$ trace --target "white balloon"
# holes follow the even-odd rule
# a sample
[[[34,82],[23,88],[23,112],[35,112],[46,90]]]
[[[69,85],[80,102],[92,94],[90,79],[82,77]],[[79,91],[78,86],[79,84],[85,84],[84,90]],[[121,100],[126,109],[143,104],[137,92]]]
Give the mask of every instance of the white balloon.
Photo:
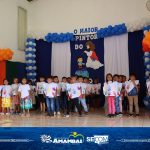
[[[150,72],[148,71],[146,71],[145,74],[145,76],[149,76]]]
[[[150,59],[147,57],[145,57],[145,62],[149,62]]]

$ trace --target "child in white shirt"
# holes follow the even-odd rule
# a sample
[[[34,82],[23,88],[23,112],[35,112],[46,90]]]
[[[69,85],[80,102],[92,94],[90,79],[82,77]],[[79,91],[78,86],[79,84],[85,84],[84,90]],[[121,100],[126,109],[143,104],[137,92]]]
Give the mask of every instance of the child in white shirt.
[[[11,86],[12,88],[12,94],[13,94],[12,99],[12,103],[13,107],[12,105],[15,114],[18,114],[20,111],[20,102],[18,90],[19,87],[18,78],[14,78],[13,83]]]
[[[112,73],[111,75],[110,73],[106,75],[106,82],[104,84],[103,89],[103,93],[105,97],[105,105],[104,106],[105,110],[105,114],[109,117],[111,117],[111,109],[110,111],[111,107],[112,106],[107,104],[110,104],[108,103],[108,99],[109,95],[108,90],[109,85],[112,83]],[[110,109],[109,110],[109,106],[110,106]]]
[[[101,84],[100,84],[98,79],[96,79],[98,78],[94,79],[94,83],[92,85],[92,89],[93,99],[92,100],[93,108],[95,108],[99,109],[100,107],[100,94]]]
[[[6,107],[6,115],[10,115],[10,110],[12,103],[12,99],[11,101],[12,95],[12,88],[10,84],[9,86],[9,83],[7,79],[4,80],[4,85],[3,85],[1,90],[2,92],[2,115],[4,115],[4,111]]]
[[[115,94],[116,92],[115,99],[115,105],[116,115],[121,115],[120,105],[121,97],[120,98],[121,95],[122,83],[120,83],[118,82],[119,78],[119,76],[117,74],[113,76],[113,82],[116,88]]]
[[[130,80],[126,82],[126,84],[125,88],[127,92],[129,101],[129,116],[133,116],[133,106],[135,106],[135,116],[139,116],[139,112],[138,97],[138,88],[139,82],[140,81],[136,80],[136,76],[133,74],[130,75]]]
[[[86,83],[86,95],[85,96],[88,109],[89,109],[89,105],[91,101],[92,85],[89,80],[89,79],[85,77],[84,80],[85,85]]]
[[[85,97],[86,91],[86,83],[83,83],[83,77],[78,77],[78,82],[80,83],[81,89],[81,94],[82,94],[80,98],[79,96],[79,104],[80,102],[83,108],[84,108],[85,114],[88,114],[88,110]]]
[[[80,117],[81,115],[82,117],[81,108],[79,104],[79,97],[81,97],[81,88],[80,83],[77,83],[77,79],[74,75],[71,79],[71,83],[68,88],[69,99],[71,99],[67,102],[69,102],[69,105],[67,111],[67,116],[65,117],[69,117],[70,112],[72,105],[75,105],[78,111]]]
[[[45,78],[44,77],[40,77],[39,81],[41,82],[37,82],[36,86],[36,90],[38,98],[38,100],[40,104],[40,109],[42,113],[45,113],[45,106],[46,108],[45,104],[46,100],[45,99],[45,94],[44,94],[46,82],[45,84]]]
[[[46,102],[47,106],[47,110],[48,114],[46,115],[54,117],[55,105],[55,98],[57,95],[57,88],[58,88],[57,84],[53,82],[53,78],[52,77],[48,77],[50,78],[47,78],[47,82],[48,82],[45,87]]]
[[[30,111],[29,111],[32,107],[32,101],[30,97],[30,87],[28,83],[27,85],[27,79],[25,78],[22,79],[22,84],[20,85],[18,90],[21,101],[20,104],[23,114],[22,112],[22,116],[25,116],[30,117]]]
[[[65,116],[67,109],[67,78],[65,77],[63,77],[62,80],[61,84],[60,82],[61,88],[61,104],[62,110]]]
[[[60,115],[60,96],[61,90],[61,86],[59,82],[59,80],[57,76],[55,76],[53,77],[54,83],[58,84],[57,85],[57,96],[55,98],[55,110],[54,115],[57,115],[55,114]]]

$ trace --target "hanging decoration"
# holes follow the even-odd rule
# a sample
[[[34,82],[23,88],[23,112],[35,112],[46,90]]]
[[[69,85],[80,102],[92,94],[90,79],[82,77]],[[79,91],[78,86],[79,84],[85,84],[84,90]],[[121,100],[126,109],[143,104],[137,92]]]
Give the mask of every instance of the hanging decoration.
[[[35,39],[29,38],[28,37],[26,44],[26,48],[25,52],[26,58],[26,67],[27,75],[27,79],[31,80],[35,82],[36,80],[36,74],[37,76],[36,72],[36,68],[37,70],[36,65],[36,56],[35,54],[36,50],[35,46],[36,47]]]
[[[63,43],[63,42],[72,41],[74,40],[74,34],[72,33],[66,32],[68,33],[59,33],[61,34],[55,33],[49,33],[45,36],[45,40],[48,42]]]
[[[13,52],[11,49],[7,48],[8,49],[0,49],[0,61],[4,61],[11,60],[14,53]]]
[[[145,79],[147,80],[149,78],[150,70],[150,26],[147,26],[143,28],[143,30],[145,37],[143,39],[142,44],[144,53],[144,57],[145,71]]]
[[[127,29],[124,23],[122,24],[121,24],[113,26],[109,25],[109,26],[105,28],[101,28],[101,29],[97,31],[97,34],[98,38],[102,38],[116,35],[120,35],[126,33],[127,33]]]

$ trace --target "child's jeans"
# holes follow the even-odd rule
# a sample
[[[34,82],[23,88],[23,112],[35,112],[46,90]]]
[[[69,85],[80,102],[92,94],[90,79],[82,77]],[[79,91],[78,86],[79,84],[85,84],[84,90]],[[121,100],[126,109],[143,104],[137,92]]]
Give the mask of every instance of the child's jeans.
[[[116,97],[115,102],[116,113],[118,114],[120,111],[120,97],[118,97],[120,96]]]
[[[109,114],[115,114],[115,97],[113,96],[108,96],[108,108]]]
[[[67,106],[67,97],[66,92],[62,92],[61,101],[61,107],[64,114],[66,114]]]
[[[88,112],[87,104],[86,103],[86,99],[84,98],[79,98],[79,103],[81,103],[82,107],[83,107],[85,112]]]
[[[54,114],[54,106],[55,102],[54,104],[55,100],[56,99],[47,97],[46,98],[47,110],[49,114],[55,115]]]
[[[56,112],[60,112],[60,96],[56,96],[58,97],[55,97],[55,106],[54,104],[55,108],[54,111]]]

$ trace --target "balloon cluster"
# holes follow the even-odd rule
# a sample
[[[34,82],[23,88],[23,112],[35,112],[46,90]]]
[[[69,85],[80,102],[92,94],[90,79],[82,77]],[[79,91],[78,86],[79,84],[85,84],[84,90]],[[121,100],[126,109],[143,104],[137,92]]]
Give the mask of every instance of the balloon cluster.
[[[145,106],[146,106],[146,108],[150,110],[150,96],[146,96],[143,101]]]
[[[145,52],[144,54],[144,58],[145,72],[145,79],[147,80],[149,78],[150,70],[150,53],[149,52]]]
[[[11,60],[13,55],[13,51],[12,50],[8,48],[9,49],[0,49],[0,61]]]
[[[142,28],[150,24],[150,19],[148,18],[141,18],[143,19],[139,19],[135,21],[128,23],[126,23],[126,25],[128,32],[132,32],[140,30],[144,29]]]
[[[68,33],[59,33],[61,34],[55,33],[49,33],[45,36],[45,40],[48,42],[63,43],[63,42],[72,41],[74,40],[74,37],[73,33],[66,32]]]
[[[26,44],[26,48],[25,52],[26,58],[26,67],[27,75],[27,79],[29,79],[35,82],[36,80],[36,74],[37,76],[36,72],[36,68],[37,70],[36,65],[36,56],[35,54],[36,50],[35,46],[36,47],[35,39],[29,38],[28,37]]]
[[[113,26],[109,25],[109,26],[105,28],[101,28],[101,29],[97,31],[97,34],[98,38],[102,38],[116,35],[120,35],[126,33],[127,33],[127,29],[125,24],[123,24],[125,23]]]
[[[147,32],[143,31],[145,32],[145,36],[142,42],[143,51],[146,52],[150,52],[150,31]]]

